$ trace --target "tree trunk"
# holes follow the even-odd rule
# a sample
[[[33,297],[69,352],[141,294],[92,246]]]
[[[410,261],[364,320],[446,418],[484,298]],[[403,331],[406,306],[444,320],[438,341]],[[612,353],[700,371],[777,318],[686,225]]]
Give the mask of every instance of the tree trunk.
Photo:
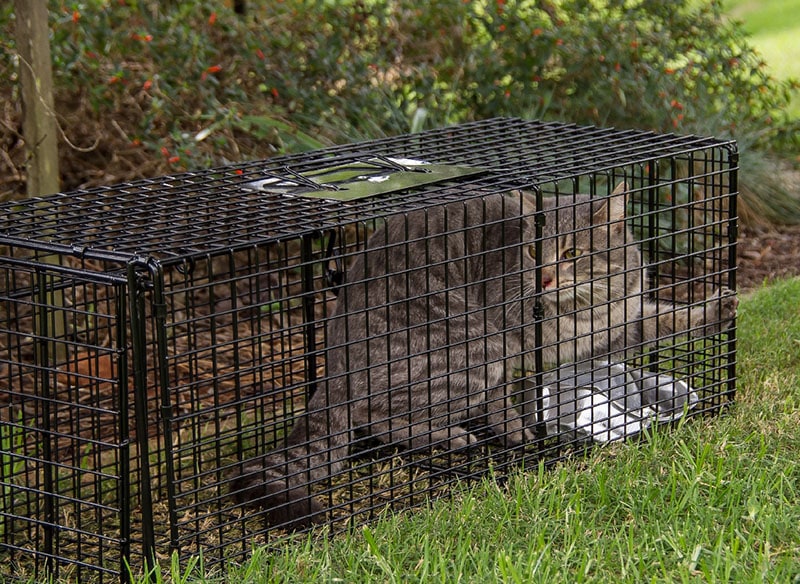
[[[34,197],[59,192],[58,149],[58,138],[53,95],[52,68],[49,38],[47,0],[15,0],[16,35],[23,116],[23,134],[26,152],[26,164],[27,196]],[[36,332],[42,336],[42,344],[37,349],[37,358],[40,365],[49,368],[65,362],[67,355],[65,340],[66,322],[63,293],[58,275],[43,274],[40,282],[42,306],[36,315]],[[43,262],[56,265],[60,264],[60,257],[56,255],[43,255],[36,258]]]
[[[49,41],[47,0],[15,0],[17,50],[19,55],[19,70],[23,115],[23,133],[26,149],[27,194],[32,197],[59,192],[58,151],[58,138],[53,96],[52,70]]]

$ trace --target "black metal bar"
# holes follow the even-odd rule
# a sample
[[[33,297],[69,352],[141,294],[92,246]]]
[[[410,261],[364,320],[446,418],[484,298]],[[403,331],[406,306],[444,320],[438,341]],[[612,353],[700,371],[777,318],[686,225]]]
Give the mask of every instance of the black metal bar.
[[[739,160],[739,150],[734,142],[728,146],[727,150],[729,154],[728,161],[729,168],[728,173],[730,184],[728,227],[728,287],[732,290],[736,290],[736,274],[738,230],[738,198],[739,184],[738,180]],[[736,392],[736,373],[737,362],[736,358],[737,338],[737,332],[736,327],[732,327],[728,332],[727,384],[728,388],[727,392],[731,401],[735,400]]]
[[[153,313],[159,396],[160,401],[159,414],[164,440],[164,456],[169,524],[169,549],[171,553],[179,551],[179,535],[178,526],[176,480],[173,435],[173,407],[170,394],[170,381],[168,364],[167,317],[167,308],[164,290],[164,274],[162,265],[158,260],[151,258],[146,262],[152,284],[152,294],[151,307]]]
[[[537,296],[534,307],[535,312],[532,316],[534,320],[534,365],[535,405],[537,414],[536,427],[537,445],[540,451],[546,446],[544,442],[547,435],[545,415],[545,409],[543,392],[544,382],[543,377],[545,365],[543,358],[544,339],[543,330],[545,314],[543,305],[541,301],[541,295],[543,291],[542,283],[543,249],[543,230],[546,219],[543,211],[544,207],[542,190],[535,187],[534,192],[536,203],[536,211],[534,219],[535,239],[535,292]]]
[[[67,266],[56,264],[47,264],[48,272],[61,275],[64,280],[68,277],[77,278],[82,281],[111,286],[128,283],[126,276],[122,269],[119,273],[109,272],[97,272],[85,269],[71,268]],[[41,262],[22,258],[17,258],[6,255],[2,257],[3,263],[12,266],[16,266],[24,270],[38,269],[42,264]],[[55,291],[65,289],[69,285],[66,281],[59,285],[52,284],[50,289]],[[11,299],[18,297],[10,290],[3,293]],[[5,245],[9,245],[5,237],[0,234],[0,240]],[[39,249],[28,242],[30,249]],[[22,291],[19,295],[24,295],[28,291]]]
[[[55,395],[51,387],[51,374],[53,366],[50,348],[54,341],[51,337],[53,328],[49,322],[49,290],[47,266],[36,269],[36,277],[38,293],[37,306],[38,316],[34,319],[38,326],[35,355],[38,361],[39,373],[37,377],[41,386],[41,429],[43,521],[40,525],[43,532],[43,545],[41,551],[44,561],[44,571],[47,579],[57,577],[57,564],[53,561],[57,526],[56,499],[56,482],[54,476],[54,466],[57,462],[53,457],[53,442],[56,431],[52,426],[54,418],[51,408]]]
[[[142,533],[142,554],[146,568],[155,566],[157,562],[153,509],[153,497],[151,480],[147,391],[147,343],[145,297],[150,286],[144,275],[149,273],[146,261],[141,260],[128,264],[128,287],[129,293],[132,363],[134,402],[134,416],[136,424],[136,436],[139,458],[139,493],[141,509]]]
[[[302,302],[304,318],[305,342],[305,368],[307,385],[306,395],[309,400],[317,390],[317,364],[316,341],[315,304],[313,241],[319,238],[319,233],[304,234],[301,238],[301,256]]]
[[[131,446],[129,416],[129,391],[134,388],[129,387],[129,352],[127,330],[128,317],[127,304],[136,292],[124,286],[117,286],[115,290],[116,342],[117,351],[118,379],[117,408],[119,420],[119,477],[117,483],[117,496],[120,508],[120,559],[119,576],[121,584],[128,584],[130,580],[132,525],[131,519],[132,509],[131,499],[133,494],[131,475]]]
[[[657,244],[656,235],[657,215],[654,211],[658,209],[658,189],[659,171],[657,161],[653,159],[647,162],[646,170],[647,198],[647,207],[648,212],[647,217],[647,261],[651,263],[657,261]],[[653,277],[652,281],[657,285],[657,279]],[[643,207],[640,212],[645,212]]]
[[[657,265],[659,261],[658,248],[658,216],[661,212],[659,205],[658,185],[660,180],[658,162],[655,158],[647,162],[646,178],[647,182],[647,203],[646,210],[640,207],[640,213],[647,212],[647,254],[644,260],[651,264]],[[657,346],[645,351],[642,357],[643,365],[646,365],[651,372],[657,372],[659,359]],[[644,268],[648,272],[650,288],[658,289],[660,282],[660,271]],[[644,329],[644,323],[640,322],[635,325]],[[644,298],[639,302],[645,302]]]

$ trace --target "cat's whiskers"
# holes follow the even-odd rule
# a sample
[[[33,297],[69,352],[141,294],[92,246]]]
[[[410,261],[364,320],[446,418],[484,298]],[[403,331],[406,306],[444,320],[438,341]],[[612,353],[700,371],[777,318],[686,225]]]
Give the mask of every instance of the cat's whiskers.
[[[580,284],[575,287],[575,294],[578,299],[588,304],[604,304],[610,300],[610,292],[608,284],[601,279],[590,282],[585,282]]]
[[[575,284],[565,285],[553,290],[555,300],[559,306],[569,311],[573,311],[577,309],[585,309],[595,306],[601,306],[606,304],[612,299],[608,284],[601,281],[594,281],[592,282],[584,282]]]

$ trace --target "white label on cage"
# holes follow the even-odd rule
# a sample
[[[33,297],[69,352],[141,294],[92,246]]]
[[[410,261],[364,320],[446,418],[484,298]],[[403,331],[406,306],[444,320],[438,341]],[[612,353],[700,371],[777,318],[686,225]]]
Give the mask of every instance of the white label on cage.
[[[390,175],[382,175],[378,176],[371,177],[363,176],[359,176],[357,180],[365,180],[376,183],[384,182],[390,179]]]
[[[299,173],[286,172],[263,179],[245,183],[247,188],[271,194],[315,198],[342,201],[351,201],[456,179],[487,172],[481,168],[456,165],[434,164],[414,159],[385,157],[351,161],[311,171]]]

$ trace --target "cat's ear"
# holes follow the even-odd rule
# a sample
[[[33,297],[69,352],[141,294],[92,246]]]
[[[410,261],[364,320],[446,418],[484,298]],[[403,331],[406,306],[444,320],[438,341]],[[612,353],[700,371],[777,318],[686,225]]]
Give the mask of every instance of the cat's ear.
[[[628,189],[627,184],[624,180],[616,186],[614,190],[611,194],[614,195],[621,195],[626,193]]]
[[[597,224],[609,223],[614,231],[619,232],[624,228],[624,223],[625,215],[628,199],[627,185],[624,181],[619,183],[610,196],[602,200],[600,207],[594,212],[593,217]]]

